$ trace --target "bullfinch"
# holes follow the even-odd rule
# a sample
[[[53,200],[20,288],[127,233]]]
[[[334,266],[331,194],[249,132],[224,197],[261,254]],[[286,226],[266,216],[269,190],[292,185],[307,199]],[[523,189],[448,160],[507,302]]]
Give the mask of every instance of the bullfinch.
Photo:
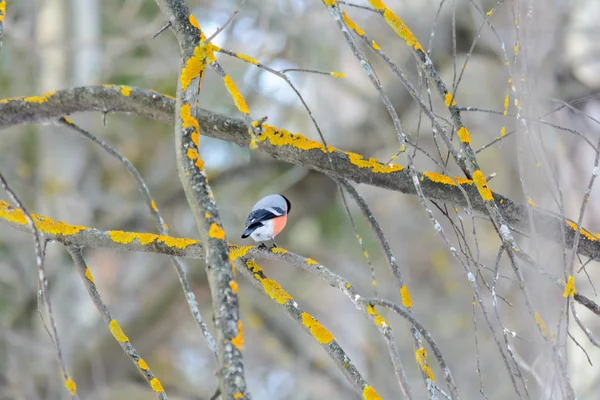
[[[249,236],[256,242],[261,242],[261,246],[266,246],[262,242],[268,240],[272,240],[283,230],[286,225],[288,215],[291,209],[291,203],[285,196],[278,194],[274,194],[265,197],[258,201],[252,209],[245,223],[246,228],[240,237],[245,238]],[[274,241],[272,247],[277,247]]]

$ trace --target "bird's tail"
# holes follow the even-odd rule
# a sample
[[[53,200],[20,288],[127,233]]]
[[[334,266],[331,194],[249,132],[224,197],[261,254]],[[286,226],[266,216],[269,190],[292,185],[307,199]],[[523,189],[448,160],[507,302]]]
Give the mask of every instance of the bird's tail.
[[[258,226],[254,225],[251,225],[242,233],[241,238],[245,239],[246,238],[251,235],[254,230],[256,230]]]

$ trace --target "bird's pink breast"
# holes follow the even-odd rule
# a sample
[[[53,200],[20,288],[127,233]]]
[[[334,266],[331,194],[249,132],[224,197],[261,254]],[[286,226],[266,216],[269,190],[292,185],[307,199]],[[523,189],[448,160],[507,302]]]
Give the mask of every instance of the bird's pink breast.
[[[282,215],[284,216],[277,217],[272,219],[273,227],[273,236],[275,236],[279,234],[285,227],[287,222],[287,215]]]

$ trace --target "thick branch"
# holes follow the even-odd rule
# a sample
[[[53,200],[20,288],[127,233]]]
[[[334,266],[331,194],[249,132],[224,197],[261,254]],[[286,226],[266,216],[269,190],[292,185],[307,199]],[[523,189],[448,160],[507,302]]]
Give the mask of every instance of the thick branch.
[[[109,85],[73,88],[32,97],[0,100],[0,129],[24,123],[52,121],[69,114],[86,111],[129,113],[148,117],[173,125],[175,112],[175,99],[151,90]],[[266,130],[258,139],[258,149],[277,159],[353,181],[413,195],[417,194],[408,172],[400,166],[387,167],[373,160],[363,159],[360,155],[329,148],[335,166],[333,170],[321,144],[283,130],[272,128]],[[251,141],[245,122],[199,108],[197,117],[202,134],[224,140],[247,148]],[[419,173],[424,194],[428,199],[446,201],[462,207],[468,206],[466,200],[453,179],[437,174]],[[558,242],[564,240],[568,248],[572,248],[575,231],[574,224],[565,223],[562,217],[532,208],[538,234],[546,238]],[[492,193],[501,213],[513,228],[525,232],[530,232],[527,208],[497,193]],[[578,253],[600,261],[600,235],[585,231],[579,243]],[[473,209],[487,215],[485,205],[471,180],[457,180],[469,196]],[[561,231],[565,232],[563,239]]]

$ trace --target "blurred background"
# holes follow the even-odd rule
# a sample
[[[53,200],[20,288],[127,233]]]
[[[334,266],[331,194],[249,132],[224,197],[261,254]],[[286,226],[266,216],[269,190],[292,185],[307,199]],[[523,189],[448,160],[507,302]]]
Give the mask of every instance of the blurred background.
[[[491,188],[524,204],[528,200],[576,221],[596,154],[579,136],[542,123],[539,119],[580,132],[594,144],[598,141],[600,70],[600,32],[597,23],[600,4],[595,0],[503,2],[485,24],[484,13],[496,6],[496,1],[391,1],[387,2],[431,53],[435,66],[451,88],[468,60],[455,97],[460,105],[500,111],[500,115],[481,112],[464,112],[475,150],[496,139],[505,125],[508,134],[516,128],[514,93],[508,86],[508,58],[526,127],[477,155],[485,174],[495,173]],[[175,94],[180,49],[169,30],[152,40],[152,35],[166,22],[155,2],[139,0],[9,0],[0,60],[0,98],[37,95],[47,91],[100,83],[123,84]],[[320,1],[296,0],[190,1],[188,5],[208,37],[238,9],[239,15],[213,42],[219,46],[251,56],[276,69],[298,68],[343,72],[345,80],[317,74],[290,72],[289,77],[303,95],[330,145],[386,162],[399,150],[397,135],[380,98]],[[473,311],[473,294],[463,269],[455,262],[415,197],[360,184],[357,189],[367,200],[388,238],[412,294],[415,315],[432,332],[449,364],[463,398],[492,398],[515,398],[510,379],[480,310]],[[244,221],[255,200],[270,193],[283,193],[294,203],[286,230],[277,239],[279,246],[315,259],[349,280],[364,296],[374,296],[370,272],[334,183],[326,176],[211,138],[201,137],[201,150],[229,241],[239,244]],[[75,224],[104,229],[156,232],[154,223],[124,167],[76,133],[54,124],[17,126],[0,132],[0,169],[30,211]],[[192,317],[167,256],[100,249],[85,249],[83,253],[109,308],[173,399],[209,399],[216,387],[214,361]],[[240,302],[245,338],[246,377],[254,399],[346,399],[358,398],[324,351],[274,304],[241,278]],[[51,342],[40,321],[36,307],[36,265],[30,236],[0,223],[0,399],[67,399]],[[84,399],[152,399],[154,395],[114,340],[90,300],[64,247],[51,243],[46,263],[51,295],[66,363]],[[198,238],[196,226],[177,177],[172,127],[135,116],[91,113],[72,116],[73,120],[113,145],[140,169],[173,236]],[[401,397],[384,342],[375,327],[340,293],[318,279],[288,265],[265,262],[259,264],[330,331],[383,398]],[[531,398],[562,398],[559,375],[529,313],[509,265],[502,259],[498,292],[504,297],[496,327],[517,333],[508,340],[528,382]],[[318,134],[296,96],[281,79],[244,62],[221,54],[217,59],[236,82],[256,119],[268,115],[268,123],[319,140]],[[524,271],[535,306],[560,346],[568,346],[571,381],[580,399],[594,398],[600,384],[599,369],[590,367],[583,351],[556,329],[565,305],[561,291],[531,268]],[[379,58],[365,48],[411,139],[440,161],[429,126],[399,80]],[[344,9],[386,52],[427,98],[412,55],[378,14],[346,5]],[[398,289],[368,224],[351,200],[352,213],[377,273],[377,295],[400,303]],[[408,323],[382,310],[393,329],[416,398],[427,396],[417,367]],[[534,235],[516,235],[522,247],[559,278],[565,278],[561,244],[548,243]],[[489,284],[500,242],[490,223],[478,217],[475,224],[482,275]],[[209,70],[202,86],[201,107],[231,116],[239,116],[219,77]],[[212,325],[210,296],[202,262],[186,260],[204,319]],[[592,283],[598,281],[597,262],[576,277],[577,290],[598,301]],[[593,190],[584,223],[592,231],[600,231],[599,190]],[[568,330],[587,351],[594,366],[600,364],[600,354],[573,323]],[[475,252],[470,215],[447,206],[452,219],[464,225],[469,247]],[[584,325],[598,336],[600,325],[588,310],[579,309]],[[420,171],[441,171],[419,151],[414,162]],[[441,212],[436,211],[455,247],[460,242]],[[431,104],[441,118],[449,118],[435,95]],[[429,362],[440,385],[444,378],[431,354]],[[491,306],[491,294],[479,280],[485,301]],[[502,116],[507,90],[510,94],[508,116]],[[517,64],[512,63],[517,39],[520,53]],[[451,161],[448,173],[462,175]]]

